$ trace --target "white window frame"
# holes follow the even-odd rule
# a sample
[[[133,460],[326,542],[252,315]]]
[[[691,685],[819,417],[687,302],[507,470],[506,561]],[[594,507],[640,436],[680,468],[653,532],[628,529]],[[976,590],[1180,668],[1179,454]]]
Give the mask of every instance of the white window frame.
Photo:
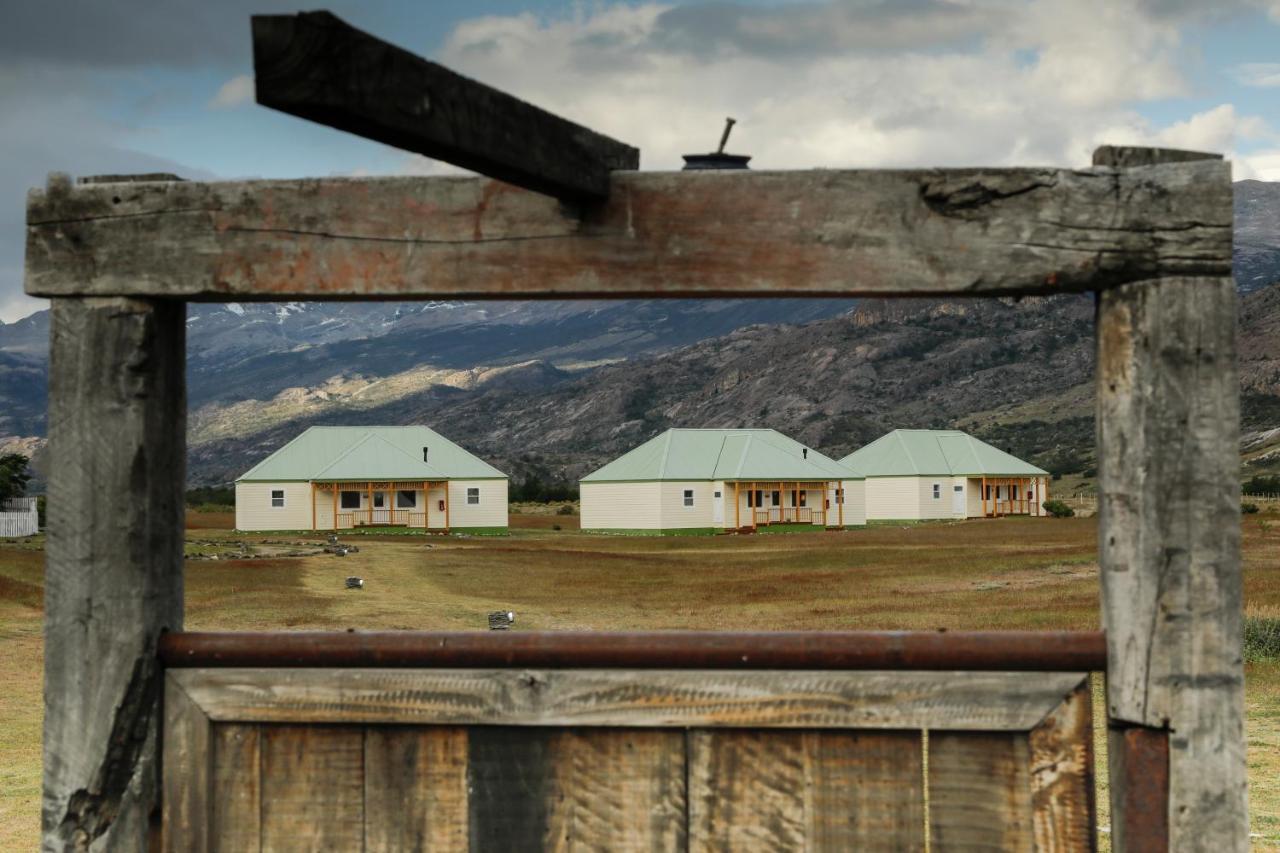
[[[467,487],[466,492],[466,505],[480,505],[481,501],[479,487]]]
[[[941,494],[941,483],[932,483],[932,496],[934,500],[940,500]]]
[[[683,489],[683,506],[687,508],[691,508],[695,506],[694,491],[693,489]]]
[[[395,493],[395,509],[417,509],[417,490],[413,489],[397,489]],[[402,498],[407,495],[411,498],[411,502],[406,504],[402,502]]]
[[[357,490],[339,490],[339,509],[349,511],[360,509],[363,502],[362,497],[363,493]],[[356,496],[356,502],[354,506],[348,506],[343,502],[346,495],[353,494]]]
[[[285,489],[270,489],[270,506],[273,508],[285,508],[286,502]],[[275,502],[279,500],[278,504]]]

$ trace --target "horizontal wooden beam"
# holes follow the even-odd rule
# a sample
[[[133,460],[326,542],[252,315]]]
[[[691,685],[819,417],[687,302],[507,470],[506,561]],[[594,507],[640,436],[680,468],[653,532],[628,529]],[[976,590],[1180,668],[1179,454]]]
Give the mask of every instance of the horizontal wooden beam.
[[[558,726],[835,728],[1027,731],[1039,724],[1088,678],[1084,673],[1008,673],[899,672],[669,670],[405,669],[219,669],[171,669],[167,676],[213,721],[301,723]]]
[[[355,28],[330,13],[322,12],[252,17],[256,95],[259,104],[390,145],[458,165],[501,180],[570,201],[600,201],[610,193],[609,171],[639,168],[638,150],[424,59]]]
[[[1102,632],[1006,631],[972,632],[913,631],[905,632],[708,632],[686,631],[640,632],[365,632],[176,632],[162,636],[158,653],[167,667],[522,667],[567,668],[831,669],[1054,671],[1096,671],[1106,667],[1106,642]]]
[[[1218,160],[1132,168],[869,171],[614,173],[610,200],[581,219],[548,197],[482,178],[413,177],[197,183],[130,183],[75,186],[55,175],[47,189],[29,194],[26,290],[36,296],[131,295],[200,300],[719,296],[1040,294],[1097,289],[1169,275],[1230,275],[1232,203],[1229,165]]]

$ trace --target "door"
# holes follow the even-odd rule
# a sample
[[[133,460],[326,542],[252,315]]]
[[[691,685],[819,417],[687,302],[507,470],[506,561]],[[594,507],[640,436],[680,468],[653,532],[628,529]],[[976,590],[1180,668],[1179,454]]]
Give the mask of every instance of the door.
[[[963,485],[955,485],[953,488],[953,515],[962,517],[966,516],[965,494]]]
[[[724,487],[722,486],[714,490],[712,503],[713,509],[713,522],[715,526],[722,527],[724,520]]]

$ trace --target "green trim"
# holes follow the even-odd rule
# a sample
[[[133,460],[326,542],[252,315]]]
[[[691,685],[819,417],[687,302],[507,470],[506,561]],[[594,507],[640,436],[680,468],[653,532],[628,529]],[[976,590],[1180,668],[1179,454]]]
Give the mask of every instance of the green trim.
[[[701,536],[714,535],[722,531],[717,528],[677,528],[653,529],[604,528],[598,529],[583,529],[579,533],[595,535],[641,536],[658,537]]]
[[[867,479],[860,476],[846,476],[827,480],[805,479],[796,480],[785,478],[780,481],[776,479],[755,478],[735,479],[709,479],[687,478],[595,480],[580,480],[580,485],[642,483],[715,483],[719,482],[728,484],[739,483],[779,482],[822,483],[857,481]]]

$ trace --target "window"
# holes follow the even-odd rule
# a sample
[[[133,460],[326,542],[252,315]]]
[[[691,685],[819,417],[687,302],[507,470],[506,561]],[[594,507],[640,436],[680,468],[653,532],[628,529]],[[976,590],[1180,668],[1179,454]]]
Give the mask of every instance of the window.
[[[383,492],[375,492],[373,496],[373,508],[383,508],[385,503],[385,496]]]
[[[781,506],[781,494],[779,490],[774,490],[771,494],[771,506]]]
[[[958,493],[963,492],[963,486],[958,486],[958,485],[953,488],[954,492]]]
[[[416,490],[399,490],[397,493],[396,506],[400,509],[412,509],[416,507]]]
[[[940,499],[940,484],[934,483],[932,486],[932,496],[934,500]]]
[[[694,492],[690,489],[683,490],[683,503],[685,507],[694,507]]]
[[[755,507],[761,507],[763,504],[763,491],[758,489],[754,491],[754,503]]]
[[[842,487],[835,488],[835,496],[837,504],[844,504],[844,491]]]
[[[466,493],[466,503],[469,505],[480,505],[480,491],[479,487],[468,487]]]
[[[361,499],[360,492],[356,491],[342,491],[340,494],[340,507],[343,509],[359,509],[361,504]]]
[[[722,496],[722,492],[718,490],[714,492],[714,498],[719,500]]]
[[[799,506],[803,507],[807,506],[807,490],[799,490]]]
[[[273,489],[271,492],[271,507],[285,507],[285,497],[283,489]]]

